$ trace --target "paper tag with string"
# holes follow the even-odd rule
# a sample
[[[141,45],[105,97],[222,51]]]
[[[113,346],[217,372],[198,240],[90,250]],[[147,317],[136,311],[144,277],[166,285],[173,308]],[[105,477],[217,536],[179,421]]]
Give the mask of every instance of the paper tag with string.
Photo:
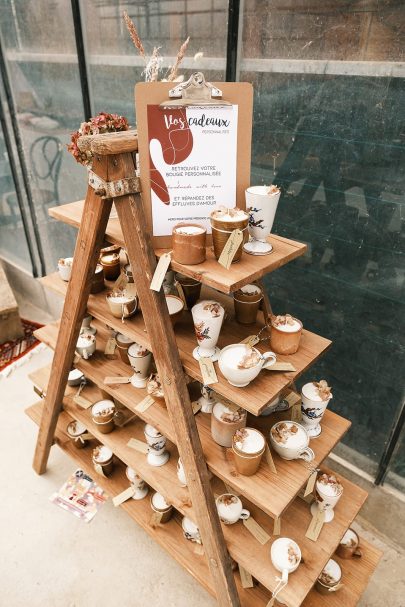
[[[317,541],[323,527],[325,519],[325,512],[317,510],[316,514],[312,518],[309,526],[306,532],[305,537],[313,541]]]
[[[121,272],[119,276],[116,280],[113,286],[113,291],[117,291],[122,290],[126,287],[128,279],[124,272]]]
[[[182,300],[184,304],[185,309],[188,309],[187,303],[183,288],[181,284],[177,281],[175,282],[175,286],[177,290],[179,296]]]
[[[130,383],[131,379],[127,377],[123,377],[119,376],[115,377],[111,376],[108,376],[104,378],[103,383],[106,385],[122,384],[126,384]]]
[[[208,358],[202,358],[199,360],[199,364],[202,376],[203,384],[206,385],[210,385],[218,382],[218,380],[212,360]]]
[[[94,468],[97,473],[106,478],[107,478],[105,474],[101,465],[97,463],[94,463]]]
[[[239,564],[238,563],[239,570],[242,586],[244,588],[251,588],[254,586],[253,581],[253,579],[250,573]]]
[[[150,289],[156,291],[160,291],[167,271],[171,262],[171,252],[164,254],[161,256],[157,265],[150,285]]]
[[[87,409],[92,406],[93,403],[89,400],[82,396],[81,395],[82,390],[83,390],[86,385],[86,381],[82,381],[80,384],[78,389],[76,393],[73,398],[73,402],[78,405],[84,409]]]
[[[108,339],[105,346],[104,353],[107,357],[110,356],[114,356],[116,347],[116,342],[115,338],[112,337]]]
[[[150,526],[154,528],[160,524],[163,516],[163,513],[157,512],[153,512],[153,513],[149,522]]]
[[[231,233],[224,247],[218,260],[218,263],[227,269],[229,269],[239,247],[243,240],[243,232],[239,229],[234,229]]]
[[[296,403],[291,407],[291,421],[299,423],[302,421],[301,408],[301,401],[300,401]]]
[[[288,404],[290,408],[297,404],[297,403],[301,404],[301,397],[296,392],[292,391],[287,395],[285,396],[283,400],[285,400]]]
[[[142,413],[146,411],[151,406],[156,403],[155,402],[152,396],[148,395],[139,403],[135,406],[135,410]]]
[[[252,347],[257,344],[260,340],[258,336],[259,335],[250,335],[240,342],[241,344],[245,344],[249,347]]]
[[[116,507],[123,503],[129,499],[132,498],[135,492],[135,486],[131,486],[119,494],[115,496],[112,500],[113,501],[113,505]]]
[[[273,534],[277,536],[281,534],[281,517],[277,517],[274,519],[273,530]]]
[[[127,295],[133,297],[137,297],[138,295],[137,289],[135,283],[127,283],[125,290],[126,294]]]
[[[203,556],[204,554],[204,549],[202,544],[198,542],[196,542],[194,548],[194,553],[197,555]]]
[[[277,474],[277,470],[271,453],[269,445],[266,442],[265,451],[265,457],[267,462],[269,466],[271,471],[275,474]]]
[[[243,524],[253,536],[261,545],[265,545],[271,538],[269,534],[262,528],[252,516],[248,518],[243,520]]]
[[[192,405],[193,414],[195,415],[201,410],[202,406],[198,401],[194,401],[190,404]]]
[[[317,470],[315,469],[311,474],[307,482],[306,488],[305,488],[303,496],[304,498],[306,497],[313,492],[314,487],[317,479]]]
[[[280,362],[275,362],[272,366],[267,368],[268,367],[264,368],[269,371],[277,371],[292,372],[296,371],[296,369],[291,363],[287,362],[279,361]]]

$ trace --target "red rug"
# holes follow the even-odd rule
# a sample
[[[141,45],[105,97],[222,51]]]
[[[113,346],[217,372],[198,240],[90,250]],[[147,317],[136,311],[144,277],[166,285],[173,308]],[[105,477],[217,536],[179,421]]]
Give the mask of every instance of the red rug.
[[[23,319],[21,319],[24,331],[24,336],[13,341],[6,342],[0,345],[0,372],[10,365],[14,363],[21,358],[36,346],[39,342],[33,334],[35,330],[42,327],[43,325]]]

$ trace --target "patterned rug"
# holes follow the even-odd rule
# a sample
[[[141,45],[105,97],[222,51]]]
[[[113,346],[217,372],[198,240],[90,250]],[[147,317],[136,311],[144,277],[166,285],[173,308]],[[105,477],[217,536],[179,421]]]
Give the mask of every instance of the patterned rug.
[[[23,319],[21,319],[24,331],[24,336],[13,341],[8,341],[0,345],[0,372],[10,365],[13,364],[20,359],[40,343],[39,342],[32,333],[36,330],[44,325]]]

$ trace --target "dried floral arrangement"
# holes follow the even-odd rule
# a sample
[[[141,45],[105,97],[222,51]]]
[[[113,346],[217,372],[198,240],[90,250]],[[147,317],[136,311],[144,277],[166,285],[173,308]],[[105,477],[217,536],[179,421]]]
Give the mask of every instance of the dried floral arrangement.
[[[328,400],[332,398],[331,387],[327,384],[326,380],[321,380],[318,382],[313,382],[314,386],[317,388],[318,392],[319,395],[322,400]]]
[[[253,349],[254,348],[249,348],[249,350],[238,363],[237,368],[240,369],[247,369],[255,367],[260,361],[262,357],[258,351]]]
[[[154,47],[152,54],[149,58],[146,55],[144,46],[133,22],[126,11],[123,12],[123,17],[133,43],[139,54],[145,62],[145,68],[142,73],[145,77],[146,82],[158,81],[159,72],[161,69],[163,58],[159,55],[160,47]],[[173,65],[168,70],[162,81],[175,82],[183,81],[183,77],[178,75],[178,69],[184,58],[190,40],[189,36],[180,47]]]
[[[324,485],[332,487],[335,491],[336,494],[340,493],[343,491],[343,487],[338,478],[334,475],[330,475],[326,473],[322,473],[318,478],[318,482]]]
[[[78,130],[71,134],[71,142],[67,147],[68,151],[70,152],[78,163],[91,167],[93,155],[90,151],[81,151],[78,146],[78,140],[81,136],[88,135],[94,135],[113,132],[125,131],[129,129],[129,125],[126,118],[117,114],[112,114],[104,112],[100,112],[97,116],[93,117],[87,122],[83,122]]]

